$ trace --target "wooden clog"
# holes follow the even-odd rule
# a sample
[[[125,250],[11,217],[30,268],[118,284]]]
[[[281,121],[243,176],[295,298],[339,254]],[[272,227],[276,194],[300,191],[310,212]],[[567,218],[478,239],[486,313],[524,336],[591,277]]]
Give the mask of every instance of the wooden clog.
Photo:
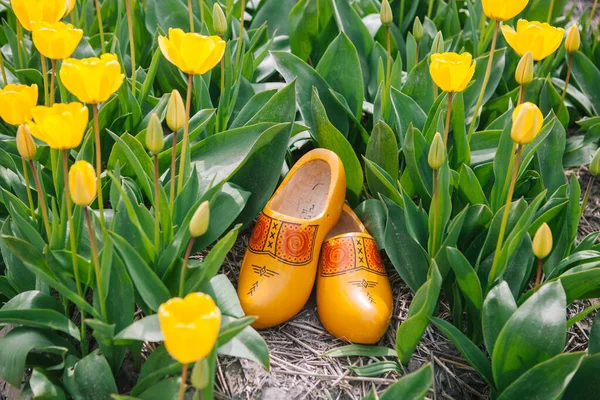
[[[355,343],[372,344],[379,341],[389,326],[393,308],[391,287],[375,241],[368,233],[366,229],[350,207],[344,206],[341,218],[325,239],[320,259],[319,273],[317,279],[317,306],[319,317],[326,330],[334,336]]]
[[[315,281],[321,247],[326,235],[337,222],[341,214],[346,191],[346,183],[344,169],[339,157],[333,152],[323,149],[316,149],[309,152],[298,161],[289,172],[258,218],[242,263],[238,286],[238,294],[242,307],[247,315],[257,316],[258,320],[252,325],[256,328],[266,328],[283,323],[298,313],[308,300]]]

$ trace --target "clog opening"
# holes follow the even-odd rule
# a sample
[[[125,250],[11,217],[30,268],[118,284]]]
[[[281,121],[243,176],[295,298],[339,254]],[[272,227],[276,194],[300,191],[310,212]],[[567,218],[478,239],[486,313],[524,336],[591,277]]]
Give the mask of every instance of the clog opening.
[[[274,211],[297,218],[307,220],[315,218],[321,214],[325,209],[330,188],[332,174],[330,165],[326,162],[322,160],[314,160],[306,163],[299,168],[272,201],[271,207]]]

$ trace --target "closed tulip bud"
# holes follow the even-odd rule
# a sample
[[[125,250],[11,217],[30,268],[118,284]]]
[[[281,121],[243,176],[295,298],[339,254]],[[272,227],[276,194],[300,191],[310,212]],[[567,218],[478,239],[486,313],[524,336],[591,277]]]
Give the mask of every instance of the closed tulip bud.
[[[534,66],[533,57],[531,52],[527,52],[521,59],[518,64],[515,74],[515,78],[517,82],[521,85],[526,85],[530,83],[533,79],[534,75]]]
[[[546,223],[543,223],[537,231],[534,237],[532,245],[533,252],[538,259],[544,259],[549,255],[552,250],[553,242],[552,233],[549,227]]]
[[[543,116],[539,108],[534,103],[526,102],[517,107],[514,111],[512,117],[512,121],[513,123],[511,133],[511,137],[517,144],[524,145],[531,143],[541,130],[543,123]]]
[[[380,19],[382,23],[382,24],[387,25],[393,22],[393,16],[391,8],[388,0],[383,0],[381,5],[380,14]]]
[[[36,153],[36,145],[33,139],[29,130],[26,125],[20,125],[17,131],[16,138],[16,143],[18,151],[21,157],[26,160],[30,160],[34,158]]]
[[[221,319],[221,312],[211,297],[203,293],[192,293],[183,298],[173,298],[164,303],[159,307],[158,314],[159,324],[165,340],[165,346],[168,352],[174,359],[183,364],[194,362],[208,356],[215,344],[218,336]]]
[[[415,19],[413,26],[413,37],[414,37],[416,41],[420,41],[423,37],[423,27],[420,20],[418,16]]]
[[[580,47],[581,42],[579,29],[577,25],[572,25],[567,34],[566,42],[565,43],[565,47],[568,53],[573,53],[578,51]]]
[[[146,136],[145,141],[147,149],[154,154],[158,154],[163,149],[164,143],[164,136],[162,126],[157,114],[153,113],[150,119],[146,132]]]
[[[428,163],[430,167],[434,170],[439,170],[443,165],[445,161],[446,155],[446,151],[441,134],[438,131],[435,135],[429,150],[428,159]]]
[[[222,37],[226,33],[227,29],[227,20],[225,15],[221,7],[218,2],[215,2],[213,9],[213,27],[216,34]]]
[[[76,204],[80,206],[88,206],[95,199],[97,192],[96,174],[93,166],[86,161],[80,160],[71,166],[69,173],[69,188],[72,200]]]
[[[600,147],[596,152],[591,163],[590,164],[589,169],[591,174],[595,177],[599,175],[600,175]]]
[[[431,55],[435,54],[444,53],[445,51],[445,47],[443,35],[441,31],[438,31],[438,32],[434,38],[431,49]]]
[[[210,217],[210,210],[208,201],[204,201],[197,209],[193,215],[189,226],[189,230],[192,237],[198,237],[204,235],[208,229]]]
[[[178,90],[174,89],[171,93],[167,108],[166,116],[166,120],[167,124],[171,130],[175,132],[180,130],[184,126],[186,117],[185,106],[182,98]]]
[[[191,382],[193,387],[198,391],[202,390],[202,389],[206,388],[209,383],[210,379],[209,373],[210,371],[206,358],[202,358],[196,362],[192,371],[191,378]]]

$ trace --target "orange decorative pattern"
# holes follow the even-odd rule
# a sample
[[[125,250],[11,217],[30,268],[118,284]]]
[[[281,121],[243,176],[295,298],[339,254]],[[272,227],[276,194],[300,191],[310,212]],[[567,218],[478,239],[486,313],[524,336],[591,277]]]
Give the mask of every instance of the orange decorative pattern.
[[[381,275],[386,275],[385,268],[383,264],[374,239],[358,236],[347,236],[331,239],[325,242],[322,249],[320,276],[332,276],[339,275],[358,270],[366,270]]]
[[[249,251],[261,254],[268,254],[288,264],[295,265],[306,265],[312,261],[318,225],[306,225],[290,223],[275,219],[261,213],[258,219],[249,242]]]

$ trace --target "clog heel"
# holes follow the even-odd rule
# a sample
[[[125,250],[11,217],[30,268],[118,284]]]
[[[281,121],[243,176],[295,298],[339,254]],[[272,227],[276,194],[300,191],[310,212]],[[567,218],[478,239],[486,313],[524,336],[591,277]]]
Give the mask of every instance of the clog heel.
[[[317,308],[320,319],[326,330],[334,336],[354,343],[371,344],[378,342],[386,331],[389,325],[393,309],[391,287],[375,241],[368,233],[366,229],[350,207],[344,206],[340,220],[327,236],[323,244],[317,281]]]
[[[238,285],[238,295],[243,309],[247,315],[253,315],[259,317],[253,325],[256,328],[266,328],[283,323],[298,313],[308,300],[315,281],[321,247],[326,235],[337,222],[341,214],[346,191],[346,184],[344,168],[338,156],[329,150],[315,149],[303,156],[291,169],[258,218],[250,239],[241,267]]]

